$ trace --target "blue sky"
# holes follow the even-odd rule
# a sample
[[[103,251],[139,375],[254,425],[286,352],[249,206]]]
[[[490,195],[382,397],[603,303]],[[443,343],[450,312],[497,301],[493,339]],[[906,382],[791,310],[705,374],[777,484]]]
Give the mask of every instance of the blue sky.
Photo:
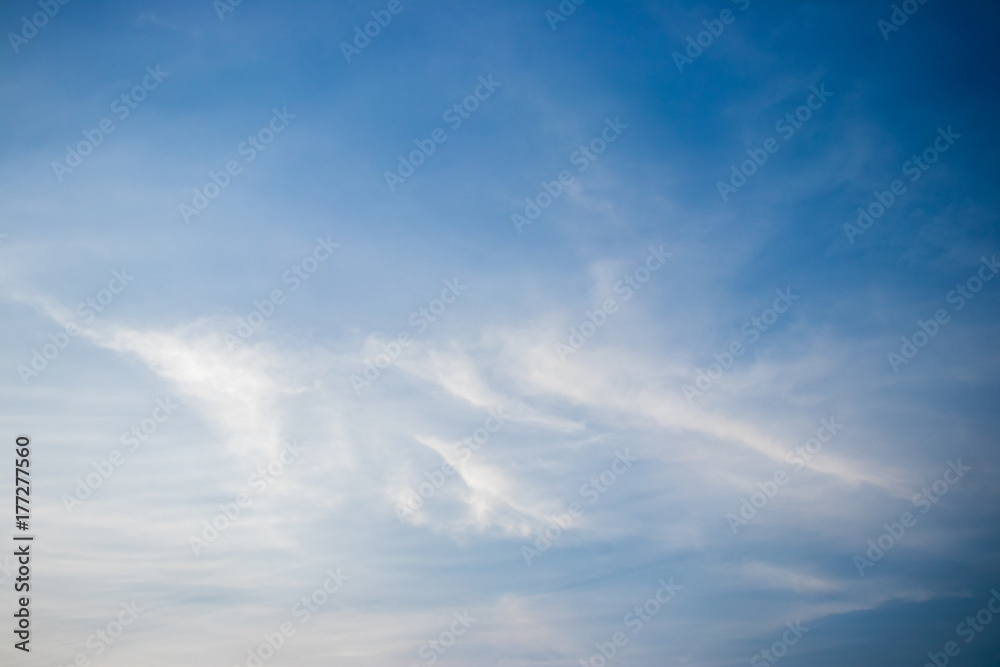
[[[5,40],[0,71],[0,293],[5,439],[28,433],[33,442],[33,636],[30,656],[3,645],[3,665],[200,665],[494,665],[498,667],[806,665],[923,665],[943,655],[954,665],[992,665],[1000,658],[997,513],[998,245],[997,4],[936,2],[887,4],[854,2],[428,2],[53,2],[36,31],[23,26],[45,7],[18,0],[0,10]],[[391,19],[348,59],[344,47],[377,18]],[[14,609],[10,564],[0,557],[4,613]],[[402,159],[420,163],[403,182],[386,183]],[[856,230],[859,206],[874,213],[868,229]]]

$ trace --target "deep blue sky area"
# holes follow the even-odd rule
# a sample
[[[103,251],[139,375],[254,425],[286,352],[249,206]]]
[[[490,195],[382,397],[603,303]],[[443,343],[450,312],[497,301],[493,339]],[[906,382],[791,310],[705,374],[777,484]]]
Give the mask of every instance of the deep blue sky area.
[[[1000,246],[997,127],[1000,8],[996,2],[522,1],[373,0],[336,2],[11,0],[0,9],[0,269],[2,437],[32,439],[32,652],[17,651],[5,626],[0,665],[308,666],[693,667],[1000,665],[1000,559],[998,461]],[[0,555],[0,612],[13,618],[12,559]],[[5,472],[0,494],[15,494]]]

